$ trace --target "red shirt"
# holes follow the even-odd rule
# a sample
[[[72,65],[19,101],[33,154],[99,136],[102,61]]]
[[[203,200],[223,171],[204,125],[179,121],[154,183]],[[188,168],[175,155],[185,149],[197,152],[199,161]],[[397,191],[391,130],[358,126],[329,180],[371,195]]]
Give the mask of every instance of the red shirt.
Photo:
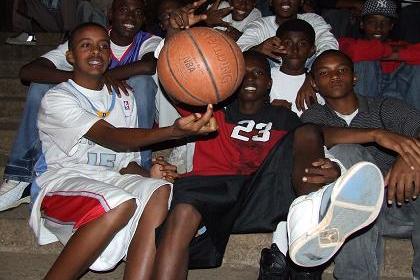
[[[379,61],[383,58],[392,54],[392,49],[391,45],[405,44],[407,43],[401,41],[385,42],[378,40],[371,40],[348,38],[342,38],[338,40],[340,50],[349,55],[353,62],[368,61]],[[400,61],[381,61],[381,68],[384,73],[392,73],[400,65],[401,61],[412,65],[420,65],[420,44],[410,44],[405,48],[400,50],[399,55]]]

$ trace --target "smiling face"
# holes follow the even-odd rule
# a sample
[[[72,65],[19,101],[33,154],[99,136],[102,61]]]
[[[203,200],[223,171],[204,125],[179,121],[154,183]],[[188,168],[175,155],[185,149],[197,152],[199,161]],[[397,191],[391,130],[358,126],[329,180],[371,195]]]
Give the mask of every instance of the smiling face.
[[[246,68],[244,77],[241,85],[238,92],[238,97],[240,101],[264,101],[269,98],[269,93],[272,85],[271,74],[268,62],[263,55],[256,55],[252,53],[245,53],[244,56]]]
[[[370,15],[363,17],[360,27],[364,32],[366,38],[370,40],[373,39],[377,39],[383,41],[387,39],[394,25],[394,20],[388,17],[380,15]]]
[[[109,13],[112,25],[111,36],[111,40],[118,45],[124,46],[130,44],[136,34],[142,26],[145,20],[144,5],[142,0],[114,0],[112,7]]]
[[[103,27],[93,25],[89,25],[76,30],[70,39],[69,50],[66,55],[67,60],[73,65],[75,76],[90,79],[96,79],[101,78],[103,74],[107,69],[110,56],[110,46],[109,37],[106,31]]]
[[[229,0],[229,4],[234,8],[231,13],[232,15],[232,19],[236,21],[241,21],[245,19],[251,12],[255,7],[256,3],[256,0]]]
[[[300,6],[303,2],[300,0],[271,0],[271,5],[277,18],[285,19],[294,18],[296,17]]]
[[[354,95],[353,87],[356,81],[356,78],[353,71],[353,66],[351,60],[339,51],[326,51],[317,58],[312,66],[312,84],[317,91],[328,101],[328,99],[338,99],[346,97],[353,93]]]

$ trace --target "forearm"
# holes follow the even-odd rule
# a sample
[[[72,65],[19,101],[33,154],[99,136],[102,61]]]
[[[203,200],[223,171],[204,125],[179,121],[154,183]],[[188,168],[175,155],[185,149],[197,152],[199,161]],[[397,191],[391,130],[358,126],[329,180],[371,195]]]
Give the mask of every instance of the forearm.
[[[139,75],[153,75],[156,71],[156,66],[157,60],[153,57],[149,57],[148,53],[147,55],[148,57],[144,57],[142,60],[132,63],[114,68],[108,71],[112,78],[116,80],[126,80],[132,76]],[[153,54],[150,55],[153,56]]]
[[[56,84],[66,81],[74,76],[72,71],[65,71],[57,69],[53,64],[45,59],[39,59],[35,61],[25,65],[21,69],[19,75],[20,79],[24,81],[43,83],[47,83]]]
[[[129,128],[117,128],[102,120],[100,120],[92,126],[90,130],[86,133],[85,137],[94,142],[102,146],[118,152],[137,151],[142,147],[168,140],[177,139],[183,137],[181,136],[174,135],[173,126],[153,129]]]
[[[379,129],[350,128],[331,127],[323,127],[322,130],[323,130],[325,145],[329,148],[335,145],[340,144],[359,144],[375,142],[375,134]]]
[[[144,177],[150,177],[150,172],[145,169],[139,165],[135,162],[131,162],[126,166],[128,167],[123,168],[120,170],[120,174],[124,175],[125,174],[135,174],[140,175]]]

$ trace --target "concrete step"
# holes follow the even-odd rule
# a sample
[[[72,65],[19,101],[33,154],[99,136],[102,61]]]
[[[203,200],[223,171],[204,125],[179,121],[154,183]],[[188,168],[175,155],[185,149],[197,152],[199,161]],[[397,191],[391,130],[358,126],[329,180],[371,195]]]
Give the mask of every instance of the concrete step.
[[[13,60],[9,61],[2,61],[0,64],[0,77],[3,78],[18,78],[19,76],[19,72],[22,66],[29,62],[30,61],[20,61]]]
[[[16,97],[25,98],[26,98],[27,91],[28,87],[22,84],[20,80],[17,78],[0,78],[0,98]]]
[[[24,109],[26,98],[24,97],[0,97],[0,118],[11,117],[15,117],[13,118],[20,117],[22,114]]]
[[[0,59],[2,62],[9,61],[21,61],[28,62],[42,55],[55,48],[55,45],[41,46],[17,46],[13,45],[1,44],[0,47]]]
[[[21,255],[23,254],[36,255],[37,259],[45,258],[45,255],[58,255],[63,246],[58,243],[55,243],[43,246],[38,246],[31,230],[28,225],[29,210],[27,204],[20,207],[0,213],[0,251],[0,255],[8,253]],[[255,272],[258,267],[258,263],[261,249],[270,245],[271,241],[271,234],[248,234],[246,235],[232,235],[229,241],[224,260],[224,266],[231,267],[235,267],[241,270],[245,268],[252,268]],[[390,279],[407,279],[412,278],[411,270],[412,256],[412,250],[411,243],[407,240],[385,239],[385,255],[384,266],[382,270],[382,275]],[[323,273],[326,275],[332,275],[333,266],[332,265]],[[217,280],[222,278],[213,278]]]

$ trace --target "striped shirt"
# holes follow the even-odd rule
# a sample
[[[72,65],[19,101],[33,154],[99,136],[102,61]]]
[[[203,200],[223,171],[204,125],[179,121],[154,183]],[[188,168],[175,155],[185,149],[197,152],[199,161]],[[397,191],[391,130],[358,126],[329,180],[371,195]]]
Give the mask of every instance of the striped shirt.
[[[302,114],[301,118],[303,122],[308,123],[308,122],[326,126],[339,127],[368,128],[379,128],[403,135],[414,137],[420,137],[420,112],[409,106],[400,100],[389,98],[371,98],[362,96],[358,96],[359,110],[348,126],[344,119],[340,118],[334,110],[330,108],[327,104],[323,105],[316,104]],[[370,143],[364,145],[374,158],[379,168],[384,172],[390,169],[395,159],[395,153],[385,149],[376,144]]]

